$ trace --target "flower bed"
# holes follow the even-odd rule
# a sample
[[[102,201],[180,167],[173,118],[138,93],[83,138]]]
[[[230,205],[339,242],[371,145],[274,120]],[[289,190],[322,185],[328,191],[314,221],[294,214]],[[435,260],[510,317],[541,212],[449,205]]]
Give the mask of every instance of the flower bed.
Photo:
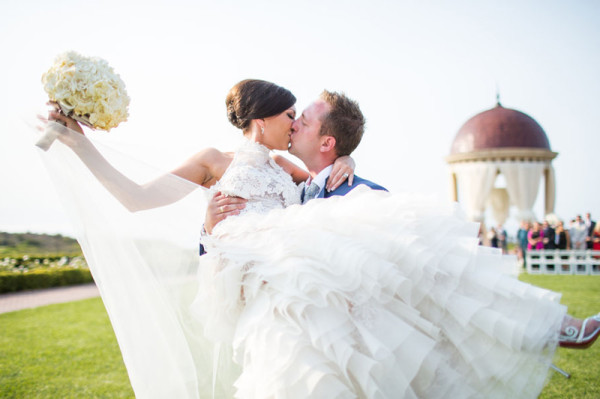
[[[63,256],[58,256],[39,258],[29,258],[26,254],[22,257],[18,258],[5,258],[0,261],[0,293],[4,293],[20,291],[88,283],[94,281],[83,257],[77,256],[73,257]]]

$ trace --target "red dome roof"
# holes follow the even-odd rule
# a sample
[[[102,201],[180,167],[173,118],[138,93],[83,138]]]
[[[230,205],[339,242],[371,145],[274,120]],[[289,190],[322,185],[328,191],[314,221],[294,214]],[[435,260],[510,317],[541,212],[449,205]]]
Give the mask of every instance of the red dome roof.
[[[532,118],[524,113],[512,109],[504,108],[499,103],[496,107],[478,114],[467,121],[459,130],[452,144],[451,154],[465,153],[470,152],[503,148],[533,148],[550,150],[549,140],[541,126]]]

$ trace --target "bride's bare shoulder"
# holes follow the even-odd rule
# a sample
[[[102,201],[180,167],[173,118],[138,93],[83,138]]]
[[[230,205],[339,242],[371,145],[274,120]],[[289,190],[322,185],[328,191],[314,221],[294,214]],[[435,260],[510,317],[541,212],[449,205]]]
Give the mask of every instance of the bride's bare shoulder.
[[[215,182],[219,180],[233,159],[233,153],[229,152],[223,152],[215,148],[207,148],[198,152],[185,161],[182,165],[175,169],[173,173],[181,177],[203,186],[208,187],[212,186]]]
[[[224,152],[217,149],[213,147],[209,147],[202,150],[195,154],[192,158],[196,158],[199,162],[217,162],[217,163],[230,161],[233,157],[234,152]]]
[[[308,172],[303,169],[291,161],[284,157],[276,154],[272,156],[272,157],[277,164],[287,173],[291,175],[293,180],[297,184],[307,180],[309,176]]]

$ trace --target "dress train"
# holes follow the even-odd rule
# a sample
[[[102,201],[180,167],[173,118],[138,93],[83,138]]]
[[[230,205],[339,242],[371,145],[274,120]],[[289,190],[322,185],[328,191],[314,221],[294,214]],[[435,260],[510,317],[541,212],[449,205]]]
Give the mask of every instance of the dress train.
[[[388,193],[359,187],[346,196],[313,201],[264,214],[248,214],[230,219],[217,226],[205,245],[208,252],[201,261],[201,287],[194,306],[210,336],[233,343],[234,358],[243,371],[236,383],[237,398],[337,397],[341,398],[482,397],[536,397],[543,387],[566,309],[558,303],[561,295],[522,283],[509,274],[516,268],[516,259],[477,245],[477,224],[466,222],[457,207],[420,196]]]

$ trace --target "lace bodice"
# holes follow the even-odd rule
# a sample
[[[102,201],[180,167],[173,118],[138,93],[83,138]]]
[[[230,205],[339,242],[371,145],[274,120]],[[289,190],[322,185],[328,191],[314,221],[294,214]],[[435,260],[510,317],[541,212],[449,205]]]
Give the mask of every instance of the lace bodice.
[[[220,180],[212,189],[227,195],[238,196],[247,199],[248,203],[242,212],[254,212],[265,213],[273,209],[281,208],[300,203],[300,189],[292,180],[291,176],[284,171],[269,155],[269,149],[255,142],[245,139],[243,144],[238,148],[230,165]]]

